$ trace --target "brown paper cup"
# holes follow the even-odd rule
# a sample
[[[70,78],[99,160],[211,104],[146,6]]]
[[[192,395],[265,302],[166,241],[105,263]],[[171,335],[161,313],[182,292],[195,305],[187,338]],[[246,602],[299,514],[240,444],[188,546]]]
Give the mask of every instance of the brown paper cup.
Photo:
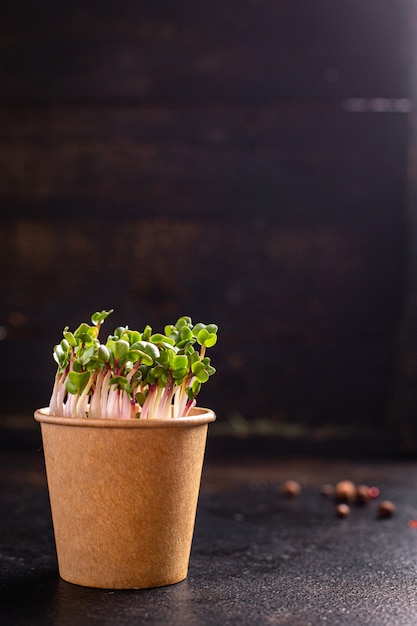
[[[209,409],[194,408],[189,417],[166,420],[121,420],[64,418],[49,416],[48,408],[35,411],[35,419],[40,422],[60,576],[66,581],[85,586],[120,589],[154,587],[172,584],[183,580],[187,575],[208,425],[216,416]]]

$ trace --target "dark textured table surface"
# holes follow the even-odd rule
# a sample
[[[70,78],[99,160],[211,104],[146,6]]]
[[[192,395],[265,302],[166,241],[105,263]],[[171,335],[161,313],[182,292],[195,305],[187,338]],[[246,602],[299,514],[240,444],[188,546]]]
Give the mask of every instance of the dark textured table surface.
[[[409,626],[417,624],[417,530],[412,523],[417,517],[417,462],[412,460],[355,460],[251,455],[211,454],[209,445],[204,472],[188,578],[184,582],[165,588],[137,591],[114,591],[83,588],[64,582],[58,575],[42,452],[38,447],[29,443],[22,448],[6,446],[1,450],[0,623],[5,626],[42,625],[172,625],[272,624],[294,626],[338,625]],[[321,495],[321,486],[345,478],[379,487],[381,496],[366,506],[353,506],[350,517],[341,519],[336,516],[334,500]],[[377,519],[378,500],[390,499],[397,505],[396,513],[389,519]],[[297,479],[303,490],[298,497],[290,499],[283,496],[281,486],[286,479]]]

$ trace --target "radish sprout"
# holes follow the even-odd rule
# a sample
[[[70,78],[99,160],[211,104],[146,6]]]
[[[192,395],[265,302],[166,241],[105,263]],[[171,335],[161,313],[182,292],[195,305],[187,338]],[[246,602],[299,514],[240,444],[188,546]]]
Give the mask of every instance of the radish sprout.
[[[54,347],[53,356],[58,366],[54,382],[49,409],[50,415],[81,418],[151,419],[150,418],[164,419],[187,416],[202,386],[215,371],[205,351],[216,344],[218,327],[214,324],[192,323],[191,317],[185,316],[178,319],[175,325],[166,325],[163,333],[154,333],[148,324],[142,332],[123,327],[117,327],[104,343],[100,343],[99,336],[100,327],[113,310],[103,311],[92,314],[91,325],[83,323],[72,333],[66,326],[61,342]]]

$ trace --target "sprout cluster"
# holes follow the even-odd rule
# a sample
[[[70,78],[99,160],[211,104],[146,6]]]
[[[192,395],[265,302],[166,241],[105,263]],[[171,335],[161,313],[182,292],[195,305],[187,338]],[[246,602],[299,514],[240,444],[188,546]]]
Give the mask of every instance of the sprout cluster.
[[[58,365],[49,408],[50,414],[57,416],[101,418],[158,418],[185,417],[194,404],[201,387],[215,371],[205,353],[207,348],[214,346],[217,340],[217,328],[215,324],[192,323],[191,318],[186,316],[179,318],[175,325],[166,325],[163,333],[154,333],[148,324],[142,332],[131,330],[126,326],[117,327],[104,344],[99,341],[100,326],[113,310],[93,313],[90,324],[83,323],[72,333],[66,326],[61,342],[54,347],[53,356]]]

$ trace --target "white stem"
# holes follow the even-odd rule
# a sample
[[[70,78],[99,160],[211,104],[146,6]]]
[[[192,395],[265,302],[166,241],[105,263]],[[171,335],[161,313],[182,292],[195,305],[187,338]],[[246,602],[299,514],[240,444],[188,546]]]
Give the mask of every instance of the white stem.
[[[50,400],[49,407],[49,411],[50,415],[58,415],[57,410],[58,392],[60,376],[58,372],[57,372],[55,376],[53,388]]]
[[[66,381],[66,377],[63,375],[60,380],[58,389],[57,400],[57,415],[64,415],[64,411],[65,403],[64,404],[66,393],[66,387],[65,385]]]
[[[110,390],[109,387],[109,383],[111,376],[111,371],[109,370],[104,377],[101,388],[100,399],[100,409],[98,417],[107,418],[109,417],[108,410],[108,403]]]
[[[97,374],[96,382],[95,387],[91,395],[90,399],[89,416],[94,419],[100,416],[100,400],[102,384],[104,376],[103,370],[99,370]]]
[[[107,405],[107,416],[110,418],[114,418],[118,417],[118,409],[117,402],[118,398],[117,393],[117,389],[115,385],[110,385],[109,389]]]
[[[86,417],[88,410],[88,395],[94,381],[94,372],[90,376],[89,380],[79,398],[77,402],[76,408],[76,412],[79,417]]]
[[[123,391],[121,395],[122,396],[121,401],[121,413],[120,417],[123,419],[129,419],[131,416],[131,404],[129,396],[127,392]]]

